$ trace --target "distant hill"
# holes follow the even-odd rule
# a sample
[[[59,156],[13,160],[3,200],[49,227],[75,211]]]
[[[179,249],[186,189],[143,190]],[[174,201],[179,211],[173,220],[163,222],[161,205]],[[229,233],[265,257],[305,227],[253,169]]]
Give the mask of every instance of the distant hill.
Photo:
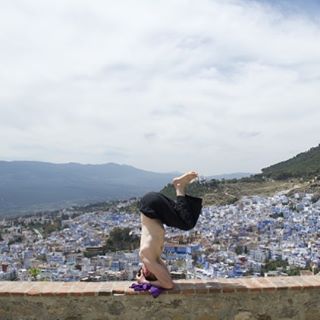
[[[17,212],[27,212],[31,210],[40,210],[53,209],[74,205],[80,205],[95,202],[129,198],[139,196],[148,191],[158,191],[165,185],[171,181],[178,173],[159,173],[142,170],[131,166],[112,163],[94,165],[74,163],[58,164],[44,162],[30,161],[0,161],[0,214],[13,214]]]
[[[262,169],[262,175],[272,178],[277,179],[284,179],[294,177],[311,177],[316,175],[320,175],[320,144],[316,147],[314,147],[307,151],[299,154],[294,157],[290,159],[273,165]]]
[[[195,182],[187,188],[188,193],[195,196],[199,196],[203,198],[205,204],[209,205],[213,204],[218,205],[230,204],[247,195],[271,195],[278,191],[295,192],[306,192],[313,193],[320,196],[320,145],[319,145],[290,159],[263,169],[261,174],[244,174],[244,176],[222,175],[211,176],[200,182]],[[175,198],[175,191],[172,185],[168,184],[160,191],[170,197]],[[273,178],[268,180],[264,177]],[[316,175],[319,179],[314,179]],[[301,181],[301,177],[306,178]]]
[[[254,177],[249,178],[222,180],[214,180],[199,182],[194,182],[188,185],[186,192],[191,195],[203,198],[203,205],[224,205],[233,203],[240,199],[243,196],[251,196],[255,195],[268,196],[275,194],[277,192],[287,190],[310,190],[310,186],[307,181],[303,182],[299,181],[299,179],[277,180],[270,180]],[[173,199],[176,199],[176,193],[172,184],[167,184],[160,192]],[[317,187],[312,189],[316,190],[320,189]]]

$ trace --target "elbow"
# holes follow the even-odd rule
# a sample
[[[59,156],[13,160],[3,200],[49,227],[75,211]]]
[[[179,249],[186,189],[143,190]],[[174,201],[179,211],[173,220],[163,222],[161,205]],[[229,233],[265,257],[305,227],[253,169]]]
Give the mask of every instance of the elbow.
[[[174,283],[171,281],[168,282],[163,285],[162,284],[162,288],[169,290],[169,289],[173,289],[174,287]]]
[[[172,280],[171,278],[170,280],[166,281],[166,282],[161,284],[161,287],[164,289],[168,290],[173,289],[174,285],[173,281]]]

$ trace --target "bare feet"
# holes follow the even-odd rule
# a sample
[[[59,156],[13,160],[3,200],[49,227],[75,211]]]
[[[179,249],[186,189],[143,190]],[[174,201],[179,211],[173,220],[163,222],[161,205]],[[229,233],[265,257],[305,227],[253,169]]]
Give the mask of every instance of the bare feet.
[[[173,179],[172,182],[176,190],[177,196],[180,195],[185,195],[185,190],[186,186],[198,177],[198,173],[194,171],[190,171],[180,176]]]

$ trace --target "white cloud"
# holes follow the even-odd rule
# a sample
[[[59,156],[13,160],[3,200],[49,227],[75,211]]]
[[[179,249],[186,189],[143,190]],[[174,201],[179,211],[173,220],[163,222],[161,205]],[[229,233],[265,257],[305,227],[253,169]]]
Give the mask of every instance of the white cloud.
[[[276,8],[252,1],[191,1],[165,0],[160,2],[142,1],[63,1],[47,2],[32,0],[3,2],[0,12],[1,29],[0,38],[0,125],[1,136],[6,138],[0,147],[1,158],[6,160],[27,159],[60,162],[74,161],[88,163],[118,162],[156,171],[167,171],[197,169],[202,175],[236,171],[257,171],[261,168],[318,144],[320,115],[318,90],[320,83],[320,48],[318,44],[320,24],[304,15],[290,14]]]

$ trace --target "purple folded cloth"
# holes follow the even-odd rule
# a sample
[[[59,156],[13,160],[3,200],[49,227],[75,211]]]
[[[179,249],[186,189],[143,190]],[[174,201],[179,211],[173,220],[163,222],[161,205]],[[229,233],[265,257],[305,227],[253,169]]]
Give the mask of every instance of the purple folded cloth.
[[[131,284],[130,288],[132,288],[136,291],[149,291],[154,298],[158,297],[164,289],[163,288],[154,286],[149,283],[140,283],[142,284],[136,283],[132,283],[134,284]]]

